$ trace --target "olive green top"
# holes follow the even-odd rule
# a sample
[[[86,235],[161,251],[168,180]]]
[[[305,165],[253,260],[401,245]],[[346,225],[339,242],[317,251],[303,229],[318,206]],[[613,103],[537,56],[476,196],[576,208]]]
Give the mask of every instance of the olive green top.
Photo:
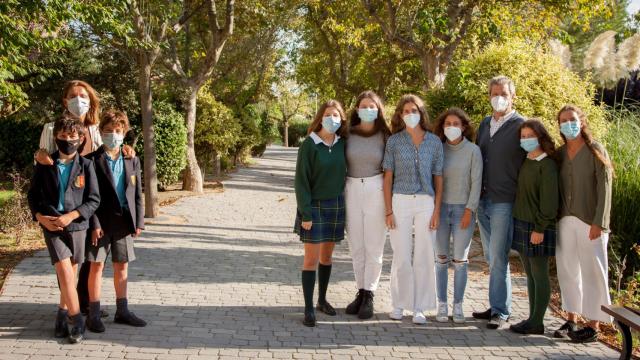
[[[574,216],[590,225],[595,224],[605,230],[609,229],[612,192],[612,169],[604,165],[590,150],[586,144],[577,152],[573,159],[569,159],[565,145],[559,149],[562,161],[560,170],[561,208],[560,216]],[[606,159],[610,159],[607,152],[601,144],[594,142],[592,147],[602,153]]]
[[[298,151],[295,176],[295,191],[298,209],[302,217],[302,221],[311,221],[312,215],[312,200],[324,200],[336,198],[342,194],[344,190],[347,169],[345,155],[345,141],[336,134],[334,144],[328,145],[315,133],[311,133],[303,142]]]
[[[556,220],[558,215],[559,201],[558,172],[556,162],[544,154],[535,159],[526,159],[520,169],[518,179],[518,184],[513,213],[513,217],[533,224],[535,232],[543,233],[545,229],[555,229]]]

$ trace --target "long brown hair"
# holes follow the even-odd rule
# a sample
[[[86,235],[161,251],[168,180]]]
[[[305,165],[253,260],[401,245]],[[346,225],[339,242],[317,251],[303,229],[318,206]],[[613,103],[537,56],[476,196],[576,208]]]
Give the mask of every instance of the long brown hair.
[[[577,105],[567,104],[561,108],[557,115],[557,121],[560,126],[560,115],[565,112],[570,111],[575,112],[580,120],[582,126],[580,133],[585,142],[585,144],[593,155],[606,167],[613,170],[613,165],[609,159],[607,159],[603,153],[594,147],[594,142],[593,137],[588,126],[586,115]],[[562,139],[566,145],[567,140],[565,136],[561,133]]]
[[[539,144],[542,149],[547,155],[557,161],[555,143],[541,121],[536,118],[532,118],[527,120],[520,125],[519,132],[520,132],[525,128],[532,130],[536,135],[538,139]]]
[[[359,94],[356,99],[354,108],[351,111],[349,118],[349,131],[355,134],[367,137],[382,132],[385,139],[386,139],[390,136],[391,132],[387,123],[384,117],[384,106],[380,97],[375,92],[368,90]],[[361,119],[359,118],[358,111],[361,101],[366,98],[374,102],[378,110],[378,115],[374,122],[374,127],[372,131],[367,134],[356,127],[361,124]]]
[[[331,99],[320,106],[312,122],[309,126],[307,131],[307,135],[309,135],[313,132],[319,132],[322,128],[322,121],[323,115],[326,109],[332,107],[336,109],[340,115],[341,119],[341,124],[340,128],[336,132],[336,134],[344,138],[348,133],[346,118],[345,113],[341,104],[338,100]]]
[[[417,95],[411,94],[407,94],[402,96],[397,105],[393,116],[391,122],[391,132],[394,134],[399,132],[405,129],[405,124],[402,118],[402,114],[404,105],[408,103],[412,103],[416,105],[420,114],[421,119],[419,124],[423,130],[427,131],[431,131],[429,124],[429,120],[427,112],[425,111],[424,102]]]
[[[452,107],[439,114],[435,122],[435,126],[433,131],[435,135],[439,137],[443,142],[447,140],[444,134],[444,123],[447,117],[452,115],[457,117],[461,122],[465,129],[461,134],[470,141],[473,142],[475,137],[475,132],[472,126],[469,116],[461,109],[456,107]]]
[[[87,92],[89,96],[90,103],[90,107],[85,117],[84,122],[84,126],[94,125],[99,122],[100,112],[100,101],[98,96],[94,88],[84,81],[80,80],[71,80],[66,83],[63,89],[63,93],[62,100],[66,99],[68,95],[72,88],[77,87],[83,87]]]

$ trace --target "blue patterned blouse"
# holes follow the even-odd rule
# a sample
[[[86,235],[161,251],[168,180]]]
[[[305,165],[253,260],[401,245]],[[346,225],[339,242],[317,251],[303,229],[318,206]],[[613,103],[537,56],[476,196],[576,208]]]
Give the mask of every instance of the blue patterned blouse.
[[[431,132],[426,132],[423,140],[417,149],[414,145],[409,134],[406,129],[391,136],[387,141],[383,163],[383,169],[392,171],[394,175],[392,193],[409,195],[418,194],[424,194],[435,196],[433,184],[433,175],[442,175],[443,167],[443,145],[441,140]]]

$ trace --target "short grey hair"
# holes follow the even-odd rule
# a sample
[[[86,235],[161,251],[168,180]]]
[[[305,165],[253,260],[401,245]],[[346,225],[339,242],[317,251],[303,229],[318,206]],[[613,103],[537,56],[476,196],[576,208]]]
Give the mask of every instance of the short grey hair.
[[[491,90],[494,85],[503,85],[501,86],[507,85],[511,96],[515,95],[515,85],[513,81],[509,78],[503,75],[499,75],[492,78],[489,83],[488,89],[489,95],[491,94]]]

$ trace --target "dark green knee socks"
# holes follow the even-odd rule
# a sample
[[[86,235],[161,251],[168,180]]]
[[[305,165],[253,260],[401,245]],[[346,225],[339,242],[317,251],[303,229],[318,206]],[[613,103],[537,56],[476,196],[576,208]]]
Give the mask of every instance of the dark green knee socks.
[[[527,276],[527,282],[530,312],[529,317],[530,324],[536,326],[543,326],[544,315],[549,304],[551,292],[549,274],[549,258],[545,256],[537,257],[525,257],[521,257]]]

